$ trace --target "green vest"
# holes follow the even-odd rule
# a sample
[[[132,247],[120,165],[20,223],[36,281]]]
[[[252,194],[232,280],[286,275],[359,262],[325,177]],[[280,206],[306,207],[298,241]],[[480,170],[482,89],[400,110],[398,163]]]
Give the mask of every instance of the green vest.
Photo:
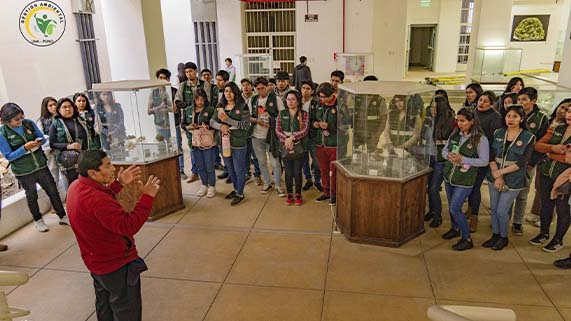
[[[205,124],[210,126],[209,122],[215,112],[214,107],[210,106],[204,106],[198,117],[198,124],[200,125]],[[188,124],[194,123],[194,106],[190,106],[186,108],[185,115]],[[191,149],[193,148],[192,143],[192,132],[184,128],[186,134],[188,145]]]
[[[537,136],[538,130],[542,127],[544,123],[548,122],[548,119],[546,115],[542,112],[537,109],[537,110],[532,111],[526,118],[527,125],[528,129],[532,134]]]
[[[41,147],[35,151],[27,154],[17,159],[10,162],[12,171],[16,177],[31,174],[47,166],[47,159]],[[24,118],[23,123],[24,131],[25,135],[23,136],[18,133],[7,125],[0,126],[0,134],[5,137],[12,150],[15,151],[30,141],[32,141],[41,136],[37,136],[33,122]]]
[[[535,140],[535,136],[528,130],[523,130],[514,141],[508,147],[505,151],[505,143],[507,136],[507,128],[501,128],[495,131],[492,146],[496,156],[495,161],[499,170],[515,164],[524,153],[529,144],[534,144]],[[504,175],[504,181],[510,190],[524,190],[528,183],[526,167],[523,167],[514,172]],[[493,183],[493,178],[488,174],[488,180]]]
[[[395,146],[400,146],[406,143],[414,134],[414,123],[411,127],[409,123],[409,118],[405,116],[403,119],[400,119],[400,111],[394,111],[394,110],[389,113],[389,132],[391,143]]]
[[[83,127],[86,132],[86,135],[88,140],[87,144],[89,150],[93,150],[100,149],[100,144],[99,137],[95,137],[91,134],[94,134],[94,131],[88,123],[84,122],[83,124],[78,121],[78,128]],[[61,118],[56,118],[54,121],[52,126],[54,126],[56,130],[56,139],[58,143],[69,143],[67,137],[63,121]],[[75,137],[71,136],[72,139],[75,143]],[[56,151],[56,154],[59,154],[59,151]]]
[[[564,171],[571,166],[570,164],[564,163],[559,162],[547,157],[544,162],[541,163],[539,167],[541,173],[546,176],[554,180]],[[564,145],[571,144],[571,137],[567,138],[564,142],[562,140],[568,125],[564,123],[556,127],[553,131],[553,135],[547,144],[553,145],[562,144]]]
[[[204,81],[200,79],[198,79],[198,83],[195,87],[189,86],[188,81],[183,82],[181,86],[181,90],[183,91],[181,97],[183,98],[184,102],[191,104],[193,103],[194,90],[199,89],[204,89]]]
[[[267,97],[266,103],[264,107],[270,116],[274,118],[278,117],[278,110],[277,99],[276,95],[272,92],[270,92]],[[251,117],[258,119],[258,103],[259,97],[258,95],[254,95],[251,100],[251,109],[252,107]],[[248,134],[249,138],[252,134],[254,129],[254,125],[252,125],[249,130]],[[274,131],[270,130],[267,135]]]
[[[169,128],[169,112],[166,108],[164,110],[153,113],[155,126],[163,128]],[[165,102],[167,98],[166,91],[162,91],[158,88],[152,91],[152,103],[153,107],[160,106],[164,102]],[[192,92],[190,95],[192,96]]]
[[[337,147],[337,120],[338,114],[337,101],[331,106],[327,106],[320,103],[319,107],[318,107],[313,120],[310,122],[310,126],[313,126],[313,122],[318,121],[322,121],[327,122],[328,126],[327,129],[317,128],[316,130],[315,143],[317,146],[332,147]]]
[[[301,123],[306,112],[300,109],[292,121],[290,114],[288,109],[280,111],[279,116],[280,118],[282,131],[285,133],[291,133],[299,131],[301,128]],[[307,135],[300,140],[305,150],[307,150],[307,139],[308,139]]]
[[[462,187],[473,187],[477,176],[478,171],[477,167],[471,166],[467,169],[461,165],[457,165],[446,159],[444,170],[444,180],[451,185]],[[460,147],[459,154],[468,158],[478,158],[478,146],[473,144],[470,136]],[[448,142],[448,150],[452,152],[452,146],[459,146],[461,139],[461,135],[458,133],[452,136],[451,136]]]
[[[230,138],[231,146],[235,148],[243,148],[247,146],[249,128],[247,129],[234,129],[230,130]],[[225,112],[229,118],[238,121],[242,121],[242,114],[245,112],[249,112],[247,104],[241,104],[239,105],[235,105],[232,110],[225,110]],[[214,120],[220,123],[224,123],[218,119],[218,107],[214,113]],[[219,135],[219,140],[221,139],[221,135]],[[218,142],[221,144],[221,141]]]

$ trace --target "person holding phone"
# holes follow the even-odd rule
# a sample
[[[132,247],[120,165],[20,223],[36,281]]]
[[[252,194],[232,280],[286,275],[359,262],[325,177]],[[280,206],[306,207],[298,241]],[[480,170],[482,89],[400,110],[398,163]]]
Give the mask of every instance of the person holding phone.
[[[69,221],[62,202],[58,192],[56,183],[47,166],[47,158],[41,146],[46,140],[43,134],[37,126],[32,120],[25,119],[23,110],[16,103],[5,103],[0,110],[0,115],[3,125],[0,129],[0,151],[10,163],[12,171],[25,191],[27,203],[35,223],[36,229],[41,232],[45,232],[50,230],[43,220],[38,203],[37,184],[39,184],[48,196],[55,211],[59,218],[59,224],[65,225],[69,225]]]
[[[451,239],[461,236],[461,240],[451,247],[457,251],[463,251],[473,248],[473,242],[471,238],[468,222],[462,211],[462,205],[471,193],[478,174],[478,168],[488,166],[489,160],[489,144],[486,136],[481,133],[479,123],[473,112],[467,108],[463,108],[458,111],[456,118],[458,127],[453,131],[442,151],[442,156],[446,161],[444,167],[444,177],[446,193],[448,200],[452,225],[449,231],[448,231],[441,236],[445,239]]]

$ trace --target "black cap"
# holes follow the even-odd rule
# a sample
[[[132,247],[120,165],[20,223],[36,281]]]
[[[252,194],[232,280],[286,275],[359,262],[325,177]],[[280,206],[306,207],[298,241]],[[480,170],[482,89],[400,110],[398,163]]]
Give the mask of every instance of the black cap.
[[[0,119],[1,117],[3,123],[7,123],[8,122],[20,114],[23,114],[23,110],[15,103],[10,102],[5,104],[4,104],[0,110]]]
[[[289,80],[289,74],[285,71],[278,71],[275,78],[277,79],[275,80]]]

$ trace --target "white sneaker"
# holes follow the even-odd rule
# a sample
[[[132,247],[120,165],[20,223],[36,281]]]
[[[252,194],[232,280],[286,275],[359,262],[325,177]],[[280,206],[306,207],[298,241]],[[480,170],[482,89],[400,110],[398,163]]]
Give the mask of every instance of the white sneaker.
[[[50,229],[49,228],[45,223],[43,219],[39,219],[41,220],[35,221],[35,223],[36,229],[40,232],[46,232]]]
[[[529,214],[528,216],[527,214],[525,218],[527,222],[531,223],[535,223],[539,221],[539,216],[534,214]]]
[[[69,227],[70,223],[68,216],[67,215],[59,219],[59,224],[62,225],[68,225]]]
[[[214,186],[209,186],[207,192],[206,197],[211,198],[215,197],[216,193],[216,190]]]
[[[271,184],[266,184],[268,185],[264,185],[262,189],[260,191],[261,194],[267,194],[273,187],[273,185]]]
[[[202,185],[198,191],[196,195],[199,197],[202,197],[206,195],[208,190],[208,186],[204,185]]]
[[[277,187],[276,190],[279,198],[280,197],[285,197],[286,195],[285,191],[280,187]]]

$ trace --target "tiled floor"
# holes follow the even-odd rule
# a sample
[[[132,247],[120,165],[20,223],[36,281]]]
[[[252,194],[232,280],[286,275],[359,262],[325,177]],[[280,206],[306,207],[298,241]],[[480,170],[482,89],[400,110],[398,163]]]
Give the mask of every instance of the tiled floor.
[[[318,195],[317,190],[304,193],[306,203],[301,207],[289,207],[275,195],[260,195],[253,183],[246,187],[247,202],[233,209],[222,197],[231,187],[219,181],[216,199],[199,199],[194,196],[199,184],[183,184],[186,209],[152,223],[147,223],[136,237],[137,247],[149,266],[142,279],[144,320],[163,321],[183,320],[232,321],[376,321],[380,320],[393,321],[427,320],[426,311],[431,304],[454,304],[512,308],[520,320],[571,320],[571,272],[554,269],[552,260],[569,254],[569,248],[556,254],[549,254],[528,245],[526,241],[538,231],[530,225],[525,225],[525,237],[510,237],[511,245],[500,253],[484,249],[479,244],[489,237],[489,202],[484,191],[480,230],[474,236],[477,248],[460,254],[450,249],[451,241],[442,240],[439,235],[449,228],[448,220],[436,231],[427,227],[426,233],[397,249],[350,243],[341,235],[332,233],[333,223],[330,206],[312,202]],[[0,253],[0,269],[23,271],[31,276],[29,283],[19,287],[4,288],[12,305],[31,309],[32,315],[25,320],[46,321],[95,321],[94,296],[91,279],[82,262],[71,229],[57,225],[56,217],[47,215],[46,221],[53,228],[47,233],[37,233],[31,224],[2,240],[10,246],[9,251]]]

